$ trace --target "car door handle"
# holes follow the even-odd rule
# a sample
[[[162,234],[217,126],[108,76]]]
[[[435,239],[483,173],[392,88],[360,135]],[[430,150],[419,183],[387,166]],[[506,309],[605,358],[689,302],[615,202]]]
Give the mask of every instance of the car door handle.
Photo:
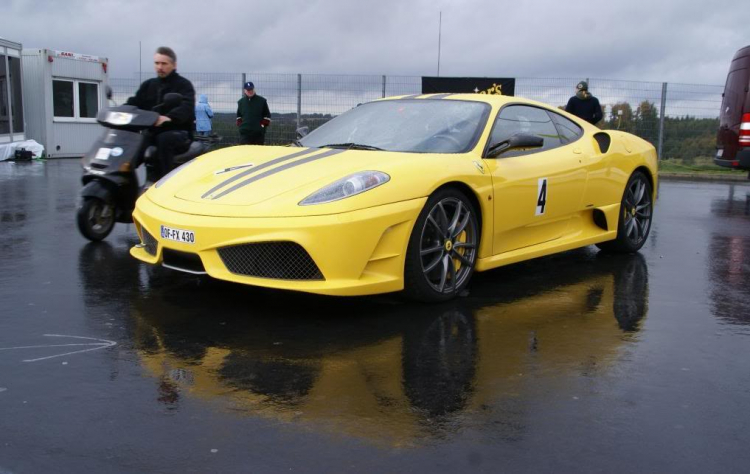
[[[579,148],[575,148],[571,151],[573,151],[573,153],[577,154],[581,154],[582,152],[583,151]]]

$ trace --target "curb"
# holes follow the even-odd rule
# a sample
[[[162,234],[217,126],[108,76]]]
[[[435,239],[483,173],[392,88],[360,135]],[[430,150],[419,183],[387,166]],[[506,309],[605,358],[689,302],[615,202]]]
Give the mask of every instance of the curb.
[[[724,182],[748,182],[749,180],[747,175],[743,173],[741,174],[734,174],[706,173],[702,174],[696,173],[663,173],[659,172],[659,179],[670,180],[697,181]]]

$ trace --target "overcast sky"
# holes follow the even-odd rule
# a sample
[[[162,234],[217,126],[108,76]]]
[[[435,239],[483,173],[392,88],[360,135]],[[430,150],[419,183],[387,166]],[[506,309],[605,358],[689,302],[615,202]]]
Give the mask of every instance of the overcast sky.
[[[417,75],[436,75],[438,54],[438,17],[442,10],[442,47],[440,76],[538,77],[588,77],[723,85],[733,53],[750,43],[750,2],[746,0],[705,1],[695,0],[567,1],[563,0],[503,1],[384,0],[370,1],[342,0],[278,0],[265,2],[208,0],[163,1],[159,0],[5,0],[0,3],[0,37],[19,42],[26,48],[46,48],[109,57],[111,77],[131,77],[139,69],[139,40],[142,44],[143,68],[150,71],[153,49],[164,44],[176,49],[179,72],[244,72]]]

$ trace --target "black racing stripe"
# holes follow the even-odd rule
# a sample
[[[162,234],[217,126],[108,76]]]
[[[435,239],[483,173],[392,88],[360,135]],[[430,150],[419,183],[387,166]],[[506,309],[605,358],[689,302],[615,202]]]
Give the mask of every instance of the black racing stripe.
[[[249,169],[237,174],[217,185],[202,195],[201,198],[204,199],[216,191],[230,184],[235,181],[255,172],[274,165],[284,161],[315,152],[320,150],[318,148],[309,148],[304,150],[280,157],[258,166]]]
[[[242,182],[237,184],[213,197],[214,200],[254,182],[282,171],[294,167],[330,156],[343,152],[346,150],[338,149],[332,149],[321,154],[309,157],[290,163],[286,164],[252,177]]]
[[[454,93],[444,93],[442,94],[437,94],[430,97],[427,97],[427,99],[442,99],[449,96],[454,95]]]

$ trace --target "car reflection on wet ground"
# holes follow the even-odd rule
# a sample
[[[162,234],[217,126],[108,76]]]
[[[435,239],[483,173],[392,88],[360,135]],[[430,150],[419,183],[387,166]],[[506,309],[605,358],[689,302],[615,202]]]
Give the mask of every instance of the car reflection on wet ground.
[[[750,458],[747,450],[750,311],[750,185],[662,182],[651,238],[639,255],[605,256],[591,247],[475,275],[467,295],[444,305],[415,305],[392,296],[340,299],[251,288],[142,265],[127,254],[137,238],[132,227],[121,226],[105,243],[88,243],[76,232],[74,218],[80,171],[75,161],[55,161],[44,164],[0,164],[0,472],[78,472],[95,469],[110,472],[273,472],[283,470],[322,472],[345,470],[389,472],[476,471],[743,472]]]

